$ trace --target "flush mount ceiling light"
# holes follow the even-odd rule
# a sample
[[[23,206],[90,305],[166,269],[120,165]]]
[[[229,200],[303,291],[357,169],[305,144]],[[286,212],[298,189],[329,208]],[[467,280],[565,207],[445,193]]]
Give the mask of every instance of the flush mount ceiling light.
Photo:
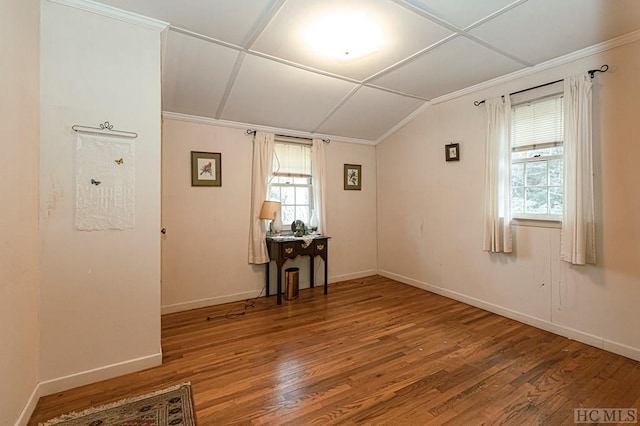
[[[374,20],[364,13],[357,13],[343,12],[343,13],[327,15],[307,26],[305,38],[309,46],[315,51],[321,54],[333,57],[341,61],[349,61],[376,52],[382,44],[382,32]]]

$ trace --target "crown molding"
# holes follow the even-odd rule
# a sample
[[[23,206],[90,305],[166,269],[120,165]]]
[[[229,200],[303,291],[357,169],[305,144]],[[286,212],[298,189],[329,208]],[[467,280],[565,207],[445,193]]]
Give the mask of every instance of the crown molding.
[[[166,111],[162,111],[162,118],[167,119],[210,125],[248,130],[254,130],[297,137],[313,139],[313,138],[330,139],[331,142],[336,142],[357,144],[375,146],[376,142],[370,140],[344,137],[340,136],[305,132],[288,129],[264,126],[246,123],[222,120],[212,118]]]
[[[169,23],[113,7],[90,0],[47,0],[53,3],[56,3],[77,9],[89,12],[111,18],[157,31],[162,31],[169,27]]]
[[[574,52],[547,61],[534,66],[527,68],[499,77],[432,99],[430,103],[434,105],[466,95],[507,83],[514,80],[528,76],[563,65],[615,48],[640,40],[640,30],[627,34]]]

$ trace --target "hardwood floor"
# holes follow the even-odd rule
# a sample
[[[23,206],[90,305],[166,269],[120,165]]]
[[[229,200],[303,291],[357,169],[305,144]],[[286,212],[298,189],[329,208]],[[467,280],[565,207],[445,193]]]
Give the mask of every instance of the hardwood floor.
[[[326,298],[321,287],[301,291],[299,299],[277,307],[274,297],[258,299],[245,315],[227,320],[225,313],[242,311],[242,302],[168,315],[162,317],[162,340],[164,359],[162,366],[41,398],[29,425],[60,415],[187,381],[191,381],[199,425],[325,424],[456,425],[496,424],[573,424],[573,408],[640,407],[640,363],[379,276],[331,284]]]

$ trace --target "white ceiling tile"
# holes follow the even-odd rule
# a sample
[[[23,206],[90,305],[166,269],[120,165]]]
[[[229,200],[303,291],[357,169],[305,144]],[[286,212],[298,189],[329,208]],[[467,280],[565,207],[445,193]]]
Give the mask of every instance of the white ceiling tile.
[[[309,131],[325,118],[355,86],[353,83],[321,75],[252,55],[247,55],[238,75],[221,118],[228,120],[296,130]]]
[[[450,35],[450,31],[388,0],[299,0],[287,2],[266,28],[253,45],[251,49],[321,70],[346,76],[361,81],[438,41]],[[383,36],[383,43],[377,52],[349,61],[343,61],[311,50],[304,32],[318,20],[337,12],[348,11],[368,17],[379,26]],[[326,27],[327,34],[333,29]]]
[[[640,0],[564,0],[560,1],[538,0],[530,0],[491,20],[470,31],[474,35],[505,51],[534,64],[540,63],[622,35],[640,29]]]
[[[170,30],[165,64],[163,70],[163,109],[167,111],[210,117],[214,117],[221,101],[238,55],[237,51],[179,33]]]
[[[344,105],[321,126],[317,129],[319,133],[339,135],[355,138],[370,140],[375,140],[408,115],[424,104],[424,101],[391,93],[381,90],[368,87],[361,87]]]
[[[200,34],[237,45],[244,45],[259,23],[275,1],[273,0],[136,0],[100,0],[100,2],[122,9],[167,22],[175,26],[193,31]]]
[[[102,3],[168,22],[172,25],[249,50],[244,53],[171,30],[163,70],[163,108],[168,111],[211,117],[242,123],[309,132],[319,131],[337,136],[376,140],[423,102],[414,98],[432,99],[524,68],[523,64],[535,65],[640,29],[640,0],[252,0],[96,0]],[[311,52],[301,34],[316,19],[344,8],[375,19],[387,38],[376,52],[348,62]],[[431,15],[458,28],[455,34],[426,16]],[[356,82],[365,82],[367,86],[360,89],[333,113],[334,109],[358,86]],[[327,25],[321,37],[337,34],[335,26]],[[406,93],[408,97],[378,90],[375,86]]]
[[[509,5],[514,3],[514,0],[483,0],[479,1],[457,0],[408,0],[408,2],[423,10],[428,12],[449,23],[461,28],[465,28],[478,21],[485,18]]]
[[[392,89],[406,93],[416,94],[425,98],[430,99],[474,85],[479,83],[520,69],[524,66],[464,37],[457,37],[395,70],[372,81],[375,85]]]

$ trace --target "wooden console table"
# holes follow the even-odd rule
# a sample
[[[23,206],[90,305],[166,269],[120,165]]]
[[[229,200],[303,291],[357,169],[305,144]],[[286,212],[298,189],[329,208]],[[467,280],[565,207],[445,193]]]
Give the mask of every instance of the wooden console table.
[[[277,304],[282,304],[282,268],[286,260],[295,258],[298,256],[310,256],[310,268],[309,272],[310,280],[310,287],[314,288],[314,260],[315,256],[320,256],[324,261],[324,294],[328,294],[328,241],[330,237],[324,236],[318,236],[309,242],[308,246],[304,246],[305,241],[299,238],[273,238],[267,237],[266,241],[268,251],[271,261],[275,261],[277,268]],[[270,293],[270,261],[266,265],[266,296],[269,297]]]

